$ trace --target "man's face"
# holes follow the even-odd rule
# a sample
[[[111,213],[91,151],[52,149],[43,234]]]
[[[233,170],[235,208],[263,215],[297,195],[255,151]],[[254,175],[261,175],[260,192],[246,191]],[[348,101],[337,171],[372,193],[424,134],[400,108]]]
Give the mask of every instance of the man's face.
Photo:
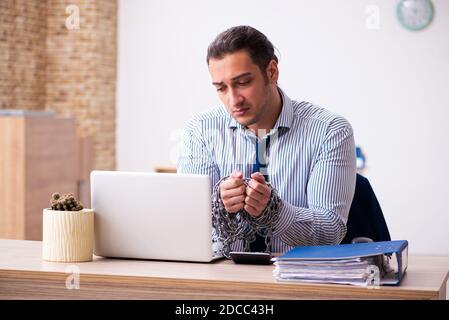
[[[209,69],[213,84],[216,88],[219,97],[226,107],[231,116],[243,126],[251,127],[265,121],[270,107],[271,97],[270,85],[257,65],[253,63],[247,51],[243,50],[228,54],[221,59],[209,59]]]

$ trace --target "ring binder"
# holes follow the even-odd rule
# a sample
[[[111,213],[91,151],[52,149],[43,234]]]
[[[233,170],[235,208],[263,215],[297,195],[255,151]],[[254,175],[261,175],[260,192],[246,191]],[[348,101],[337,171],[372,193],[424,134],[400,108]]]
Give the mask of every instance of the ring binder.
[[[389,241],[335,245],[296,247],[284,254],[273,259],[275,266],[274,274],[277,281],[293,281],[348,284],[365,286],[372,285],[399,285],[408,266],[408,240],[397,240]]]

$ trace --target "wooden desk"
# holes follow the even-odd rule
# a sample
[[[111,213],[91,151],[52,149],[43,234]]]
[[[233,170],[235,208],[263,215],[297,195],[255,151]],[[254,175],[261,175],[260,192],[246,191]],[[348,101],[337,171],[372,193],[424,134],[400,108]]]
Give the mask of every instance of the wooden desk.
[[[272,276],[274,266],[246,265],[236,265],[232,261],[224,260],[211,263],[195,263],[110,259],[95,257],[94,261],[75,264],[52,263],[41,260],[41,241],[0,240],[0,299],[26,299],[30,298],[47,299],[212,299],[430,299],[446,299],[446,283],[448,279],[449,257],[410,256],[407,273],[400,287],[382,287],[375,289],[341,285],[332,285],[289,283],[277,283]],[[66,279],[71,286],[75,283],[69,281],[75,277],[71,272],[78,269],[80,289],[67,289]]]

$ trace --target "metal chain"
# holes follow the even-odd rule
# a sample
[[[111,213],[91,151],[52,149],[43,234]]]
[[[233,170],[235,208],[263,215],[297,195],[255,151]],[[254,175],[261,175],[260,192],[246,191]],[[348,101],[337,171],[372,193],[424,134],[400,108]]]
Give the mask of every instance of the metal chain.
[[[213,241],[221,243],[221,252],[225,257],[230,258],[229,253],[232,244],[239,240],[245,240],[245,251],[250,251],[250,243],[255,241],[257,233],[265,238],[266,252],[271,252],[271,243],[273,228],[278,219],[281,202],[276,190],[272,187],[270,183],[266,183],[271,187],[271,193],[269,201],[266,207],[260,216],[256,218],[252,216],[243,209],[234,214],[231,214],[227,212],[221,199],[219,184],[229,177],[224,177],[214,186],[212,198],[212,225],[216,233]],[[245,185],[248,186],[249,178],[244,178]]]

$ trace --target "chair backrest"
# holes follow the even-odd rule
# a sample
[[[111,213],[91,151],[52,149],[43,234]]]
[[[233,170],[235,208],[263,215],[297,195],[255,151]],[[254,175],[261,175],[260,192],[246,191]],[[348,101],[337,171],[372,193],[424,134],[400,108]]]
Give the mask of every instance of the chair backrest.
[[[369,238],[376,242],[377,241],[390,241],[391,239],[390,235],[383,213],[373,190],[367,178],[366,178],[357,173],[355,192],[348,217],[347,226],[347,233],[341,244],[351,243],[354,238],[361,237]]]

